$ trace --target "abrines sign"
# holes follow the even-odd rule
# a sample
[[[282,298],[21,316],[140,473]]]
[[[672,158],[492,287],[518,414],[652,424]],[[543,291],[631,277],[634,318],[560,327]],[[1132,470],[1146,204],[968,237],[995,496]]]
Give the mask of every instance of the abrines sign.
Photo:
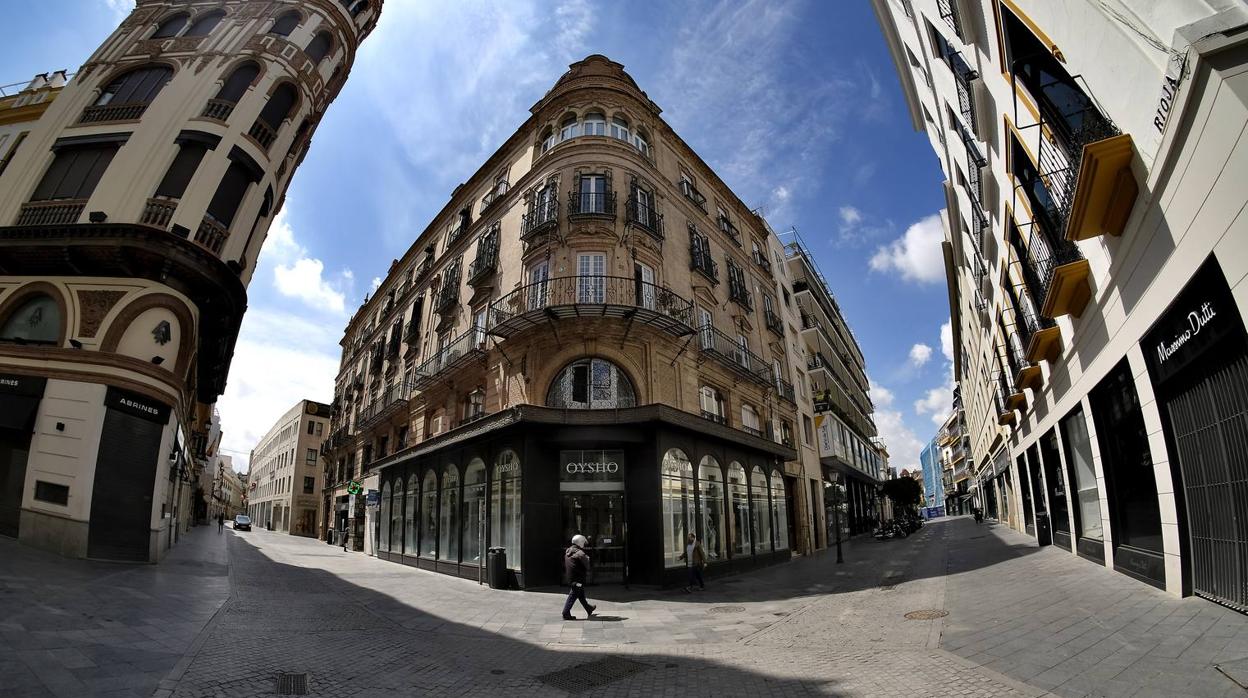
[[[622,450],[594,450],[588,451],[571,450],[560,452],[560,480],[566,482],[602,482],[623,480],[623,466],[625,454]]]
[[[168,422],[170,410],[169,406],[144,396],[126,391],[113,387],[109,387],[106,394],[105,403],[107,407],[149,420],[162,425]]]
[[[1212,255],[1199,269],[1161,317],[1140,342],[1154,383],[1162,383],[1199,358],[1204,351],[1229,334],[1244,332],[1243,324],[1232,294],[1216,259]]]

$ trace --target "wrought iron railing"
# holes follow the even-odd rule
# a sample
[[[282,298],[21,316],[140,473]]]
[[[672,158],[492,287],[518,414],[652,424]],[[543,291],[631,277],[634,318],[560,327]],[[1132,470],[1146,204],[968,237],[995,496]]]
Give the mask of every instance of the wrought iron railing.
[[[773,380],[771,368],[760,357],[741,345],[738,341],[713,326],[707,325],[698,329],[698,339],[703,353],[713,356],[722,364],[764,385],[771,385]]]
[[[490,325],[498,325],[518,316],[562,306],[620,306],[647,310],[668,317],[686,326],[692,326],[693,304],[666,287],[628,277],[583,275],[551,278],[521,286],[490,305]]]
[[[627,221],[638,226],[651,235],[660,240],[664,238],[663,216],[651,205],[640,201],[635,197],[630,197],[626,204]]]
[[[755,264],[769,275],[772,273],[772,266],[771,261],[767,258],[765,253],[758,251],[753,251],[751,254],[752,259]]]
[[[764,319],[766,327],[774,333],[783,338],[784,332],[783,322],[779,315],[770,309],[764,309]]]
[[[777,392],[780,398],[796,405],[795,392],[793,384],[781,378],[776,378],[776,384]]]
[[[957,7],[957,0],[937,0],[937,7],[941,17],[955,33],[959,40],[964,40],[959,13]]]
[[[717,219],[717,223],[721,231],[728,235],[729,237],[737,247],[743,247],[742,239],[739,231],[733,223],[725,216],[720,215]]]
[[[749,289],[748,284],[745,280],[742,270],[736,268],[735,273],[729,273],[729,299],[747,309],[753,309],[752,293]]]
[[[87,200],[83,199],[73,200],[34,201],[22,205],[16,225],[22,226],[64,225],[76,223],[85,207]]]
[[[960,111],[965,122],[971,129],[977,129],[977,120],[972,89],[972,81],[978,78],[978,73],[967,64],[959,51],[945,56],[948,64],[954,76]]]
[[[691,270],[698,272],[714,283],[719,283],[717,263],[713,260],[709,251],[704,245],[700,244],[697,240],[693,240],[690,247],[691,261]]]
[[[526,240],[542,232],[552,230],[557,227],[558,219],[558,206],[555,197],[551,196],[540,201],[536,201],[529,206],[528,212],[522,216],[521,239]]]
[[[206,103],[200,117],[202,117],[224,122],[228,119],[236,105],[236,102],[219,99],[209,99]]]
[[[135,103],[113,104],[86,107],[81,115],[79,123],[92,123],[137,120],[142,116],[148,106],[146,102]]]
[[[690,182],[686,180],[681,180],[681,190],[684,196],[700,209],[706,213],[706,197]]]
[[[496,183],[494,187],[483,196],[481,204],[480,211],[483,213],[491,207],[497,202],[502,200],[509,190],[509,183],[503,180]]]
[[[727,425],[727,419],[725,415],[703,409],[700,413],[703,418],[720,424]]]
[[[468,267],[467,280],[469,284],[476,284],[492,275],[498,269],[499,254],[497,237],[491,242],[486,243],[478,253],[473,261]]]
[[[374,401],[358,413],[356,423],[358,428],[366,429],[387,415],[392,413],[407,403],[412,394],[412,387],[406,383],[400,382],[383,391]]]
[[[570,192],[568,199],[568,214],[570,218],[576,217],[587,216],[614,218],[616,214],[616,196],[614,192],[593,193],[589,192]]]
[[[438,313],[444,313],[454,308],[458,305],[460,289],[460,281],[457,269],[454,274],[450,275],[434,295],[433,306],[434,311]]]
[[[485,330],[474,326],[467,331],[452,340],[430,358],[417,367],[416,372],[417,378],[425,380],[432,379],[458,363],[459,360],[471,355],[483,352],[486,339]]]

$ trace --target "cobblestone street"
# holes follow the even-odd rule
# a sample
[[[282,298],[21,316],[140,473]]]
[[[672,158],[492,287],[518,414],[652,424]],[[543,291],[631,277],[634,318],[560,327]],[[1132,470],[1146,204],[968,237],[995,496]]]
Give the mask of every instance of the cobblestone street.
[[[1006,528],[954,519],[931,524],[902,541],[859,540],[846,547],[846,563],[837,566],[833,552],[739,577],[713,580],[705,593],[591,588],[600,617],[592,621],[562,622],[560,590],[506,592],[349,553],[316,541],[262,532],[218,535],[200,528],[162,566],[122,567],[62,560],[2,541],[4,685],[0,695],[66,695],[243,696],[273,694],[278,673],[307,674],[312,695],[562,695],[556,672],[607,658],[625,659],[590,692],[596,695],[1064,695],[1240,695],[1248,648],[1248,621],[1242,616],[1200,599],[1179,600],[1057,550],[1038,548]],[[947,611],[947,617],[908,621],[906,612]],[[573,673],[582,680],[598,676],[591,668]]]

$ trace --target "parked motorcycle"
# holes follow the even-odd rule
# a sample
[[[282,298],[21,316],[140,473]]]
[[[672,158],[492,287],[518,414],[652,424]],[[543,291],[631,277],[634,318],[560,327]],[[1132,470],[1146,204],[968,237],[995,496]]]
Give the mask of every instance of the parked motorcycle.
[[[898,520],[890,520],[879,527],[873,532],[873,536],[878,539],[884,540],[896,538],[904,538],[909,535],[909,531]]]

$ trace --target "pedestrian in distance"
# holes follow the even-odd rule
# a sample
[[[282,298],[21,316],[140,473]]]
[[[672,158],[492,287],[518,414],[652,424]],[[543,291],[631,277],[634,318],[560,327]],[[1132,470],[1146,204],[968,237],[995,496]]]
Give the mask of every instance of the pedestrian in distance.
[[[223,513],[219,513],[217,518],[218,528],[218,533],[221,534],[224,528],[224,517]]]
[[[574,603],[578,600],[585,609],[588,617],[592,617],[597,607],[589,604],[585,595],[584,586],[589,576],[591,561],[589,556],[583,549],[589,543],[584,535],[577,534],[572,538],[570,547],[565,551],[564,560],[565,578],[570,587],[564,606],[562,616],[564,620],[577,620],[571,613]]]
[[[341,529],[340,533],[342,548],[344,552],[348,552],[348,530],[345,526]]]
[[[690,594],[696,580],[699,590],[705,590],[703,575],[703,570],[705,563],[705,552],[696,534],[691,532],[688,536],[685,551],[678,559],[686,561],[688,573],[687,585],[683,591]]]

